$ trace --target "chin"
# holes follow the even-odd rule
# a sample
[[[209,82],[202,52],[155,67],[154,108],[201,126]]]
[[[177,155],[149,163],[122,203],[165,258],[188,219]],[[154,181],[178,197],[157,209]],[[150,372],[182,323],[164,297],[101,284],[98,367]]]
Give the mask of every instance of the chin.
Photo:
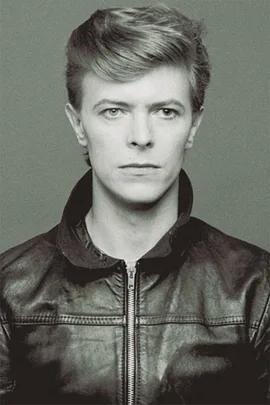
[[[118,197],[125,203],[131,206],[139,208],[144,208],[146,209],[154,205],[159,202],[162,197],[163,197],[167,190],[165,189],[158,188],[147,186],[149,187],[130,187],[129,190],[124,190],[127,192],[119,193]]]

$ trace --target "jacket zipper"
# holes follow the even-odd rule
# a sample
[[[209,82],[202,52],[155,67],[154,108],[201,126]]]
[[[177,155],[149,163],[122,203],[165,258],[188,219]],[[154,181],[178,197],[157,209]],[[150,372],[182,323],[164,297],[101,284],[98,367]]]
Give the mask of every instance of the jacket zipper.
[[[136,370],[135,353],[135,284],[136,266],[136,262],[126,262],[127,280],[128,280],[127,287],[127,405],[135,405],[135,374]]]

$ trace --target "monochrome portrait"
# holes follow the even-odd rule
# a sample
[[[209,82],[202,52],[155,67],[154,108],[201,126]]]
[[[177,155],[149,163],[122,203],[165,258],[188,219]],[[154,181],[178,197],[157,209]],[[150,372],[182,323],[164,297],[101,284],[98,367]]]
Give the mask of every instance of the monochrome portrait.
[[[265,0],[180,0],[146,1],[2,0],[1,68],[1,223],[0,258],[1,262],[0,401],[4,404],[113,404],[121,405],[232,404],[269,404],[270,303],[269,118],[269,2]]]

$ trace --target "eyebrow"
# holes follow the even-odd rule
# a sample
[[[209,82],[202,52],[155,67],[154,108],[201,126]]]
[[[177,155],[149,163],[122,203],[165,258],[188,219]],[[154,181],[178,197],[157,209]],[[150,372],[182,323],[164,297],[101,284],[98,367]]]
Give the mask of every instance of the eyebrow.
[[[185,108],[183,104],[178,100],[172,98],[167,100],[156,102],[151,104],[147,104],[147,107],[154,108],[161,108],[172,104],[176,105],[185,111]],[[134,104],[130,104],[122,101],[109,99],[105,98],[106,99],[102,99],[96,103],[93,107],[93,109],[95,109],[102,105],[107,104],[116,105],[124,108],[133,107],[134,107]]]

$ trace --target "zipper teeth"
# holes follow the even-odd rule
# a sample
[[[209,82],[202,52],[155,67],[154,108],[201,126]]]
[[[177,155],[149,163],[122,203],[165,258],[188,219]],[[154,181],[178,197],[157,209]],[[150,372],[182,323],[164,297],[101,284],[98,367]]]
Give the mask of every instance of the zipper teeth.
[[[135,381],[135,338],[134,340],[135,332],[135,303],[134,290],[128,290],[128,323],[127,327],[128,341],[128,380],[127,389],[128,387],[127,401],[128,405],[134,405]]]
[[[127,275],[128,275],[127,296],[128,307],[127,308],[127,405],[135,405],[135,282],[136,266],[136,262],[132,263],[126,263]]]

